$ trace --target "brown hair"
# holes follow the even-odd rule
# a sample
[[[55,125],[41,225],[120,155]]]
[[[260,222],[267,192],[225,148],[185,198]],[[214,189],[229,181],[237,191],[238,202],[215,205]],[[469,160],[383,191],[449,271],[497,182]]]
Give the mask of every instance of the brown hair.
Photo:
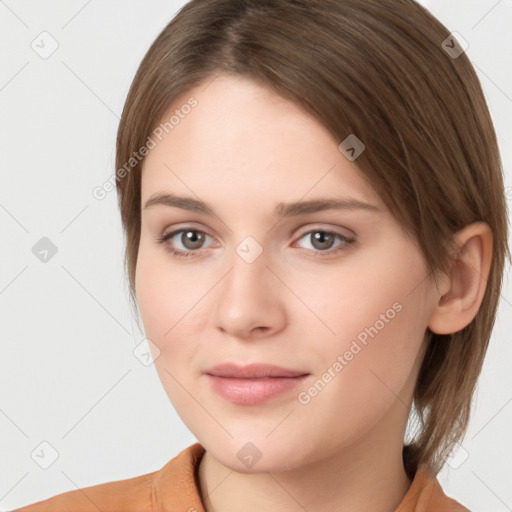
[[[471,402],[495,320],[505,260],[510,254],[507,242],[507,215],[500,156],[495,132],[478,77],[465,53],[451,56],[442,45],[451,33],[428,11],[411,0],[192,0],[185,5],[157,37],[142,61],[127,96],[117,137],[116,169],[120,169],[146,141],[176,97],[222,73],[242,76],[258,82],[309,111],[341,142],[350,134],[355,134],[367,147],[355,162],[397,220],[417,242],[433,276],[449,268],[452,234],[476,220],[486,221],[493,231],[493,258],[485,294],[480,310],[469,326],[448,336],[431,333],[412,402],[421,426],[414,439],[404,447],[404,466],[411,477],[421,463],[436,474],[442,467],[447,452],[465,433],[469,419]],[[125,176],[116,178],[119,203],[126,240],[125,260],[132,304],[136,304],[134,283],[141,224],[141,161]]]

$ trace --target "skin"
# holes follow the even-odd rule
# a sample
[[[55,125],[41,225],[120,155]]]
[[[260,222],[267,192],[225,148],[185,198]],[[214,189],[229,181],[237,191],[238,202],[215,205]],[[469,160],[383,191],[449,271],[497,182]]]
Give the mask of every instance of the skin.
[[[151,150],[143,163],[142,204],[159,193],[172,193],[208,202],[216,213],[212,216],[159,204],[141,211],[141,234],[136,273],[136,294],[147,337],[154,343],[155,366],[167,394],[185,424],[207,450],[199,465],[199,484],[206,511],[287,510],[394,511],[410,486],[401,458],[403,437],[417,375],[424,352],[427,326],[436,332],[455,332],[473,319],[482,300],[490,263],[492,238],[487,225],[477,222],[457,234],[457,244],[465,249],[452,274],[432,280],[417,245],[403,230],[359,172],[356,161],[350,162],[338,149],[338,142],[320,123],[293,103],[244,78],[221,75],[210,83],[188,91],[169,108],[169,114],[193,96],[199,105]],[[258,361],[311,373],[301,387],[262,404],[250,406],[230,403],[213,391],[204,370],[227,361],[243,365]],[[299,402],[298,392],[308,390],[349,347],[358,334],[374,324],[397,302],[402,308],[306,405]],[[340,197],[360,200],[375,206],[379,211],[360,209],[329,210],[280,219],[273,210],[281,202]],[[250,235],[264,251],[250,264],[235,249]],[[236,455],[248,441],[261,452],[261,459],[250,469]],[[314,230],[355,238],[353,245],[336,236],[330,245],[315,243]],[[202,244],[186,242],[187,228],[207,234]],[[157,242],[159,236],[180,229],[185,229],[163,244]],[[168,248],[192,252],[188,257],[175,257]]]

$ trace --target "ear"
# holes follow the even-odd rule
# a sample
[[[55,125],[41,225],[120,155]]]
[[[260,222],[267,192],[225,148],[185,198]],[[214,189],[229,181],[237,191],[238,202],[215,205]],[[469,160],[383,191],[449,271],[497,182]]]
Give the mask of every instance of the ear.
[[[438,334],[449,334],[457,332],[469,324],[477,314],[484,296],[489,276],[492,258],[492,231],[487,223],[479,221],[468,225],[453,236],[457,248],[453,257],[453,261],[449,275],[444,274],[439,289],[440,295],[432,311],[428,326],[431,331]]]

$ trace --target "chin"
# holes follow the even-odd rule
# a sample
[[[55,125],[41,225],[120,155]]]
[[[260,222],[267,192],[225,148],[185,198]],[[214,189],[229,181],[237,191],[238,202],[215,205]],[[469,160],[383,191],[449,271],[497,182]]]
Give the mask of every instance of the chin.
[[[291,470],[302,464],[302,455],[293,444],[285,445],[281,442],[277,443],[267,440],[259,440],[256,436],[254,441],[241,440],[236,438],[223,443],[212,440],[214,447],[210,449],[209,447],[212,443],[202,443],[206,450],[210,452],[212,456],[225,466],[232,470],[240,473],[249,474],[264,473],[268,472],[277,473]],[[251,438],[248,435],[245,439]]]

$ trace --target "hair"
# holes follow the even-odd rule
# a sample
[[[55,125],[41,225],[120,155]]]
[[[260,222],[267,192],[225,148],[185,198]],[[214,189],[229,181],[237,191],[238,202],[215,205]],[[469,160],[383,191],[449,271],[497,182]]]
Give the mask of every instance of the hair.
[[[493,258],[482,304],[474,319],[463,329],[452,334],[438,335],[429,330],[425,354],[414,391],[411,412],[416,412],[419,430],[403,450],[404,467],[411,478],[421,464],[436,474],[442,467],[450,450],[463,438],[468,425],[473,396],[493,328],[501,290],[505,257],[511,258],[507,240],[507,209],[500,157],[496,135],[480,82],[466,54],[450,55],[442,46],[451,33],[425,8],[411,0],[192,0],[182,7],[154,41],[141,62],[128,93],[117,135],[116,168],[121,170],[152,133],[176,98],[222,73],[250,79],[298,105],[317,118],[339,142],[354,133],[367,147],[355,164],[403,228],[419,246],[431,276],[447,270],[452,260],[453,234],[474,221],[485,221],[493,233]],[[117,175],[116,184],[125,240],[125,261],[131,301],[136,306],[135,276],[141,225],[141,186],[142,158],[127,175]]]

